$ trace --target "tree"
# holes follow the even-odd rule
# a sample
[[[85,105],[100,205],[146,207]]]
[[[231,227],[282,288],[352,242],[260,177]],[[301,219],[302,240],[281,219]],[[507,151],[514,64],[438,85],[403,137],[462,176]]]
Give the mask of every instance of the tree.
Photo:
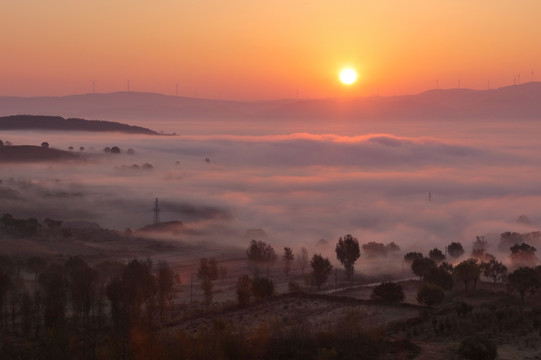
[[[414,259],[411,265],[411,268],[414,274],[418,276],[422,279],[425,274],[431,269],[435,268],[436,266],[435,262],[432,259],[423,257],[424,258],[418,258]]]
[[[26,262],[26,266],[30,271],[34,273],[34,279],[37,280],[39,274],[44,271],[47,267],[47,263],[46,260],[38,256],[35,256],[28,258]]]
[[[332,266],[328,258],[323,258],[320,254],[315,254],[312,258],[311,263],[312,271],[312,275],[314,283],[318,288],[318,290],[320,289],[322,284],[326,282],[329,275],[332,270]]]
[[[58,229],[61,227],[62,223],[63,222],[59,220],[55,220],[48,218],[47,217],[44,221],[44,222],[48,227],[49,229],[53,230]]]
[[[490,278],[493,282],[494,285],[499,281],[503,280],[507,274],[507,267],[501,262],[493,259],[488,262],[484,262],[480,263],[480,267],[483,274],[486,278]]]
[[[248,275],[243,275],[237,279],[236,287],[236,291],[239,304],[240,307],[245,307],[249,303],[252,292],[252,281]]]
[[[457,277],[459,280],[463,281],[465,286],[465,290],[468,291],[468,286],[470,282],[474,281],[474,290],[477,282],[481,273],[481,269],[477,262],[477,259],[470,258],[470,259],[463,261],[454,267],[453,271],[453,275]]]
[[[362,245],[362,248],[366,255],[366,256],[370,258],[383,257],[387,256],[388,249],[383,243],[373,242],[369,242]],[[352,235],[347,235],[350,236]]]
[[[447,247],[447,251],[450,256],[455,259],[456,259],[464,254],[465,251],[461,243],[459,242],[451,242]]]
[[[302,247],[299,254],[297,254],[296,260],[297,258],[297,263],[301,272],[301,274],[304,274],[304,271],[309,262],[308,253],[307,249],[304,247]]]
[[[486,250],[488,247],[488,241],[485,240],[484,236],[476,236],[476,239],[473,244],[472,248],[472,252],[471,256],[481,261],[485,260],[486,258]]]
[[[274,283],[269,279],[265,277],[258,277],[253,280],[251,285],[252,291],[253,296],[257,299],[259,299],[271,296],[274,294]]]
[[[41,145],[42,148],[49,148],[49,143],[47,142],[42,142]]]
[[[443,268],[439,267],[437,268],[433,268],[429,270],[425,274],[423,278],[424,282],[435,284],[444,290],[448,291],[452,290],[453,286],[453,279],[452,275]]]
[[[255,277],[259,277],[263,267],[267,267],[267,273],[269,272],[269,268],[276,262],[277,256],[273,248],[268,244],[262,241],[251,240],[250,245],[246,252],[248,259]]]
[[[336,246],[336,252],[338,260],[345,266],[347,279],[352,279],[354,271],[354,264],[360,256],[360,251],[359,244],[357,239],[348,234],[343,237],[344,238],[340,237]]]
[[[113,146],[112,148],[111,146],[110,152],[114,154],[119,154],[121,151],[119,147],[117,146]]]
[[[158,304],[160,313],[160,317],[163,321],[165,318],[165,312],[168,306],[171,307],[174,294],[174,287],[175,283],[179,283],[181,281],[178,277],[164,260],[158,263],[157,274],[157,286]]]
[[[520,294],[523,305],[525,302],[525,295],[528,293],[535,294],[536,290],[541,287],[541,279],[538,273],[533,268],[527,267],[521,267],[516,270],[508,275],[509,287],[510,291],[516,291]]]
[[[67,284],[65,274],[65,269],[59,265],[52,265],[39,275],[38,282],[43,292],[44,298],[44,324],[46,328],[51,328],[63,326],[65,319],[66,299],[66,291]]]
[[[417,301],[422,304],[429,306],[438,305],[443,301],[444,297],[444,290],[438,286],[434,284],[430,283],[423,283],[419,289],[417,295]]]
[[[400,251],[400,247],[396,244],[393,242],[391,242],[385,245],[388,253],[395,253]]]
[[[535,266],[539,259],[535,256],[536,248],[524,242],[520,244],[516,244],[510,247],[511,255],[511,259],[512,263],[516,265],[529,266]]]
[[[291,248],[287,247],[284,247],[283,262],[284,260],[284,271],[288,277],[291,269],[291,264],[295,258]]]
[[[372,289],[371,299],[373,300],[387,302],[395,303],[404,301],[405,297],[404,291],[401,285],[397,283],[389,281],[390,282],[383,282]]]
[[[68,288],[71,294],[73,313],[73,317],[75,321],[83,314],[87,320],[97,294],[97,286],[99,274],[95,269],[90,268],[85,261],[78,257],[71,257],[65,262],[64,267],[66,271]]]
[[[465,338],[461,341],[457,350],[458,355],[462,358],[468,360],[492,360],[496,359],[497,355],[497,346],[489,337],[484,334],[475,334]]]
[[[436,264],[438,264],[445,260],[446,257],[445,256],[442,251],[436,248],[435,248],[429,251],[429,258],[433,260]]]
[[[200,264],[198,272],[198,276],[202,281],[201,286],[203,290],[205,298],[205,302],[207,310],[212,300],[213,281],[218,278],[218,272],[217,263],[214,258],[200,258]]]
[[[404,262],[411,264],[415,259],[424,257],[422,253],[420,252],[408,252],[408,253],[404,255]]]
[[[149,322],[151,320],[155,310],[155,305],[154,301],[157,290],[156,280],[152,273],[152,261],[147,258],[146,261],[133,260],[126,265],[123,270],[122,275],[123,301],[126,308],[127,314],[130,319],[138,320],[140,316],[142,305],[145,304],[144,308]]]

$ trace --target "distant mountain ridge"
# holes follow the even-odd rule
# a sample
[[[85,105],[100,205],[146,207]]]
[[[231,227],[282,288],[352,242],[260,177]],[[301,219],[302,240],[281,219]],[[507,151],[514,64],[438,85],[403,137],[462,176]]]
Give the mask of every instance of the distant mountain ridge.
[[[101,118],[121,120],[191,119],[293,119],[297,118],[316,119],[400,119],[404,118],[427,119],[500,118],[540,119],[541,115],[541,82],[531,82],[523,84],[485,90],[459,89],[433,89],[419,94],[403,96],[313,99],[286,99],[270,101],[234,101],[205,99],[147,93],[123,92],[99,94],[74,95],[59,97],[0,97],[0,116],[18,113],[30,113],[48,115],[60,115],[68,117]]]
[[[116,122],[96,120],[89,120],[74,118],[65,119],[59,116],[25,115],[12,115],[10,116],[0,117],[0,130],[24,130],[28,129],[51,130],[74,131],[112,132],[119,132],[136,134],[159,135],[155,131],[142,127],[129,125]]]

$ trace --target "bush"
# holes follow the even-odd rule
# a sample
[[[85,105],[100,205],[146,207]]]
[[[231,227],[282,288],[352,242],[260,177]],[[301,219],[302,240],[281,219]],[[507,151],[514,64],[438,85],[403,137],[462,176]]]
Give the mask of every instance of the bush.
[[[470,336],[463,339],[460,344],[457,351],[458,355],[465,359],[472,360],[492,360],[496,358],[497,354],[497,345],[484,334],[476,334],[471,336]]]
[[[255,278],[252,282],[252,292],[255,298],[262,298],[272,296],[274,293],[274,283],[269,279],[265,277],[257,277],[259,278]]]
[[[301,287],[300,286],[297,282],[291,281],[290,281],[288,285],[289,292],[297,292],[301,291]]]
[[[374,300],[388,302],[401,302],[405,300],[405,295],[402,287],[400,284],[388,281],[390,282],[384,282],[377,286],[373,288],[372,292],[371,297]]]
[[[419,289],[417,295],[417,301],[422,304],[429,306],[436,305],[440,304],[444,298],[444,290],[440,287],[434,284],[430,283],[423,283]]]

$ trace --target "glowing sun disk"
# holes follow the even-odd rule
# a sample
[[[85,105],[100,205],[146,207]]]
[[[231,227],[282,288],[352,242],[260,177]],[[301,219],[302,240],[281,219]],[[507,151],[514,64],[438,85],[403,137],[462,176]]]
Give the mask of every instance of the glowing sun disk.
[[[354,70],[350,68],[346,68],[340,72],[340,81],[345,84],[348,85],[353,84],[357,79],[357,74]]]

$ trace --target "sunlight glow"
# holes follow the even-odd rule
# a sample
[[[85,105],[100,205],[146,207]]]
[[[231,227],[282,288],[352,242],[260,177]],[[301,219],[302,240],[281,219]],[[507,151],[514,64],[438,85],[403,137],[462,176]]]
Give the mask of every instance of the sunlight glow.
[[[345,68],[347,69],[342,70],[340,74],[340,80],[343,84],[350,85],[354,83],[357,79],[357,74],[354,69],[349,68]]]

